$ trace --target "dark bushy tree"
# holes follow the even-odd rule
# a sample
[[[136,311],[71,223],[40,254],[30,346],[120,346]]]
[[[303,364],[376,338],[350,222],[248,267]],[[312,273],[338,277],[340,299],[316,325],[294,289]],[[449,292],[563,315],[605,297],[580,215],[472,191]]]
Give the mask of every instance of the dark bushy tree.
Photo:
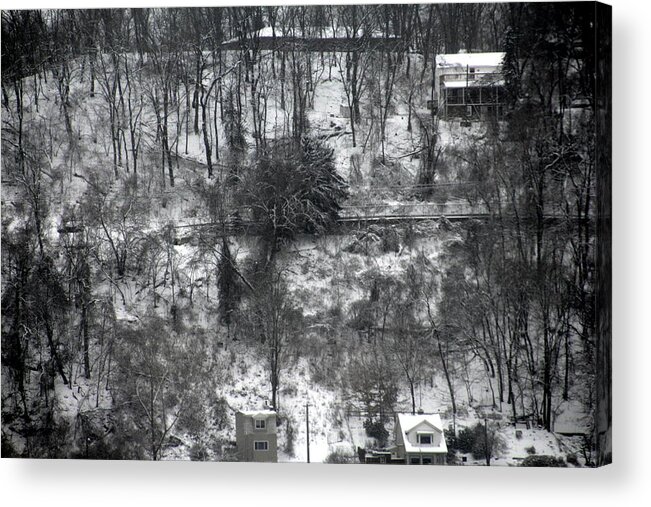
[[[490,460],[502,450],[504,446],[504,441],[494,428],[484,426],[484,424],[478,422],[476,425],[461,429],[457,437],[448,440],[448,445],[450,449],[457,450],[462,453],[471,453],[475,459],[485,459],[487,464],[490,465]]]
[[[366,433],[369,437],[375,438],[379,447],[381,448],[385,447],[389,436],[389,433],[385,427],[383,420],[379,419],[374,420],[372,419],[366,419],[364,422],[364,426]]]
[[[255,162],[241,180],[241,200],[252,209],[253,218],[259,223],[262,236],[267,245],[267,262],[278,251],[284,242],[290,241],[299,233],[319,234],[332,227],[336,222],[340,208],[340,204],[348,195],[347,183],[336,173],[333,150],[320,140],[305,136],[300,142],[293,139],[284,139],[277,141],[269,148],[259,154]]]

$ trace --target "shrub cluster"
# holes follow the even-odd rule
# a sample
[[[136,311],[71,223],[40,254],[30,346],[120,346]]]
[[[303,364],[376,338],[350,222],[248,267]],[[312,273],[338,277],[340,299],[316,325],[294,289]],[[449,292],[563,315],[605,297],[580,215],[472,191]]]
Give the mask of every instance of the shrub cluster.
[[[347,453],[343,450],[337,448],[336,450],[328,454],[324,461],[325,463],[334,464],[351,464],[356,463],[357,456]]]
[[[526,458],[522,462],[521,466],[526,467],[565,467],[567,466],[563,458],[547,455],[531,455]]]
[[[573,453],[569,453],[571,454],[567,454],[566,458],[566,462],[575,466],[580,466],[577,455]]]
[[[471,453],[474,459],[482,459],[486,458],[487,450],[491,456],[497,455],[505,445],[502,439],[495,430],[489,427],[486,433],[483,423],[478,423],[473,426],[461,429],[455,439],[451,428],[449,428],[446,438],[449,451],[457,451],[465,454]]]

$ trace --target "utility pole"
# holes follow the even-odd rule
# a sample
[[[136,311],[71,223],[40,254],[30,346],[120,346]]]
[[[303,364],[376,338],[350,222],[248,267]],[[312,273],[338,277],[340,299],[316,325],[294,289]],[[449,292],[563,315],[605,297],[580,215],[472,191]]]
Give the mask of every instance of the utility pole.
[[[490,467],[490,454],[488,446],[488,437],[487,422],[487,418],[484,418],[484,427],[485,447],[485,451],[486,465]]]
[[[306,432],[307,454],[307,463],[310,463],[310,437],[309,416],[309,403],[305,403],[306,415]]]

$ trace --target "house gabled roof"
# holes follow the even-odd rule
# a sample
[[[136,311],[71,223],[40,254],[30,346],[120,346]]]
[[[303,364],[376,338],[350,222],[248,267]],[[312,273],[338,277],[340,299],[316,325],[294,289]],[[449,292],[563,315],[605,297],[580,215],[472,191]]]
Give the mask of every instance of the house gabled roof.
[[[403,434],[403,439],[406,453],[447,453],[447,446],[445,440],[443,429],[443,424],[439,414],[397,414],[399,426]],[[441,434],[440,442],[438,446],[428,445],[415,445],[410,442],[408,438],[408,434],[423,424],[431,428]]]
[[[407,433],[411,432],[413,430],[422,425],[426,425],[430,427],[432,429],[441,433],[442,429],[438,427],[433,423],[430,421],[426,419],[421,419],[421,420],[409,428],[404,428],[402,429]]]
[[[405,434],[409,432],[419,425],[424,423],[440,432],[443,432],[443,425],[439,414],[409,414],[401,413],[397,415],[402,430]]]

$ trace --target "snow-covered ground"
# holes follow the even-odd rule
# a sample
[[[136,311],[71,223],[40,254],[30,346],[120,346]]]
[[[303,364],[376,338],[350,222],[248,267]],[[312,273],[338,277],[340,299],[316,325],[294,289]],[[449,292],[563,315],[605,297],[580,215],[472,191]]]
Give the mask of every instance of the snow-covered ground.
[[[407,95],[409,81],[398,82],[392,111],[387,120],[384,164],[379,160],[380,143],[372,119],[365,115],[357,128],[357,145],[353,147],[350,120],[340,113],[347,100],[339,69],[329,58],[330,69],[317,69],[313,106],[307,113],[312,132],[324,137],[334,151],[337,170],[346,180],[358,182],[351,187],[352,198],[397,207],[404,205],[404,197],[392,188],[414,184],[421,160],[414,154],[422,147],[423,139],[415,116],[411,131],[407,129],[409,114]],[[351,303],[363,295],[355,282],[362,273],[372,268],[386,275],[401,273],[415,256],[422,252],[433,265],[443,268],[440,254],[446,242],[455,241],[455,232],[439,231],[436,223],[420,224],[422,235],[411,246],[400,244],[398,251],[366,256],[343,250],[352,240],[352,235],[332,235],[319,238],[301,237],[277,257],[287,267],[289,287],[305,317],[315,317],[338,305],[344,314]],[[69,159],[61,145],[52,144],[44,151],[49,171],[56,176],[50,189],[52,204],[48,233],[54,243],[61,240],[58,230],[66,213],[83,220],[83,203],[99,197],[88,183],[97,177],[108,208],[124,205],[126,167],[118,168],[119,180],[113,181],[105,103],[99,91],[94,98],[88,97],[87,82],[72,80],[71,107],[74,127],[80,146],[77,160]],[[321,360],[315,344],[315,355],[300,358],[281,372],[279,451],[279,461],[305,461],[307,457],[306,426],[306,403],[309,408],[311,461],[322,461],[336,449],[353,456],[356,448],[371,445],[359,417],[347,417],[340,387],[314,382],[310,362]],[[177,186],[161,188],[153,111],[144,109],[142,143],[143,162],[139,174],[139,198],[149,202],[148,209],[131,224],[146,234],[160,233],[167,224],[187,225],[211,220],[206,207],[195,191],[206,175],[206,152],[201,136],[190,131],[186,143],[182,126],[175,141],[180,157],[175,167]],[[193,298],[174,294],[194,325],[219,335],[220,325],[216,317],[214,262],[197,261],[199,248],[193,242],[168,246],[178,283],[192,289]],[[222,351],[228,370],[219,393],[233,410],[262,408],[270,399],[268,374],[255,355],[233,342]],[[106,279],[97,288],[114,298],[116,320],[131,323],[152,310],[151,290],[161,298],[157,311],[162,315],[170,310],[174,287],[168,282],[169,273],[161,267],[165,283],[161,287],[144,290],[145,284],[136,276],[116,282],[119,294]],[[552,434],[538,429],[523,430],[517,439],[514,428],[503,422],[500,431],[507,445],[503,455],[495,457],[495,464],[514,465],[527,456],[527,448],[535,447],[536,453],[563,456],[569,447]],[[111,398],[106,389],[76,373],[70,388],[57,383],[58,416],[72,420],[81,412],[111,408]],[[469,426],[481,419],[475,405],[488,403],[479,368],[465,387],[461,379],[455,383],[456,399],[466,415],[457,417],[457,427]],[[442,375],[438,372],[432,379],[417,386],[417,403],[424,411],[443,413],[445,427],[452,423],[450,395]],[[42,91],[37,112],[31,93],[26,93],[26,123],[56,130],[62,126],[53,121],[61,115],[53,78]],[[482,136],[482,126],[461,127],[457,122],[439,122],[437,143],[446,151]],[[270,92],[265,130],[271,136],[287,132],[288,112],[280,108],[279,84],[268,83]],[[9,229],[21,220],[21,183],[2,184],[2,216]],[[255,249],[256,238],[241,236],[232,238],[234,255],[242,263]],[[413,111],[424,111],[428,96],[427,87],[418,82],[412,100]],[[577,429],[577,407],[568,407],[559,424]],[[189,446],[170,448],[164,459],[189,459]],[[226,441],[235,440],[234,413],[233,424],[212,434]],[[408,392],[404,385],[400,397],[402,409],[408,409]],[[421,60],[413,55],[413,76],[420,75]],[[224,140],[224,127],[217,118],[219,139]],[[454,179],[457,175],[451,170],[440,178]],[[467,395],[469,389],[476,401],[473,407]],[[364,100],[361,110],[368,111],[368,100]],[[203,82],[208,83],[213,76],[207,72]],[[176,131],[172,114],[170,131]],[[175,435],[183,442],[189,441],[182,435]],[[508,419],[506,406],[503,421]]]

